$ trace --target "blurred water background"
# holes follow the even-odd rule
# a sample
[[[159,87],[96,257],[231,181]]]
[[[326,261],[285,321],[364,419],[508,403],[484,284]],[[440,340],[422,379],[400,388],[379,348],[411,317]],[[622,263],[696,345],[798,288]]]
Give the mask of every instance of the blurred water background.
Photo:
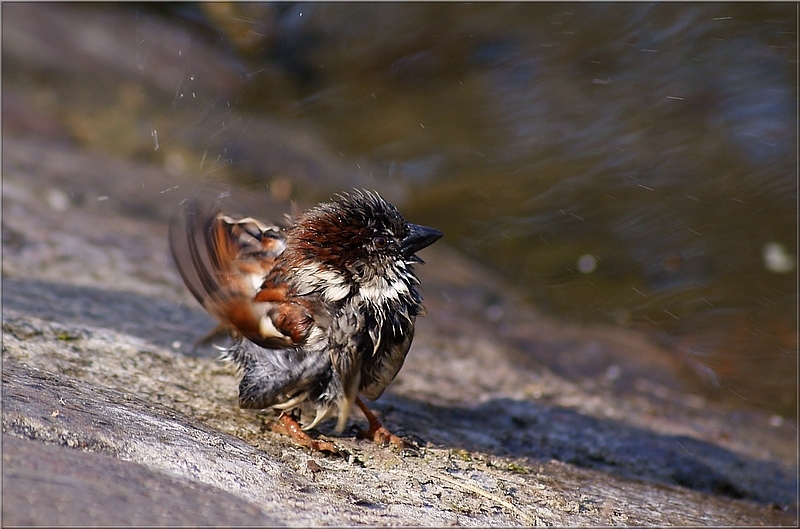
[[[444,230],[447,242],[497,271],[539,309],[574,320],[637,328],[668,346],[705,377],[710,393],[735,406],[765,408],[790,417],[797,413],[797,5],[792,3],[554,3],[153,4],[61,5],[57,18],[42,15],[53,6],[3,6],[4,134],[24,107],[55,113],[71,140],[109,153],[164,166],[176,173],[196,173],[199,182],[269,189],[278,198],[297,198],[309,204],[353,185],[373,187],[398,204],[409,219]],[[81,21],[113,25],[113,39]],[[306,153],[313,163],[295,158],[275,159],[285,152]],[[36,126],[36,115],[25,115],[26,127]],[[154,20],[170,31],[150,32]]]

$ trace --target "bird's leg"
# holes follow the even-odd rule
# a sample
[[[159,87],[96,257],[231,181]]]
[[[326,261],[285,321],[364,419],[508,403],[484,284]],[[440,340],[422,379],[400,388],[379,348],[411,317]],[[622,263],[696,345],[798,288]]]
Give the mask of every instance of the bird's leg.
[[[366,405],[359,396],[355,401],[363,413],[368,422],[369,426],[367,430],[360,430],[358,434],[359,438],[372,439],[375,443],[384,444],[388,442],[400,449],[405,448],[405,441],[401,438],[391,433],[381,422],[374,413]]]
[[[339,451],[334,444],[328,441],[323,441],[312,439],[291,416],[282,412],[277,421],[273,422],[271,427],[271,431],[291,437],[298,445],[308,447],[316,451],[322,452],[339,453]]]

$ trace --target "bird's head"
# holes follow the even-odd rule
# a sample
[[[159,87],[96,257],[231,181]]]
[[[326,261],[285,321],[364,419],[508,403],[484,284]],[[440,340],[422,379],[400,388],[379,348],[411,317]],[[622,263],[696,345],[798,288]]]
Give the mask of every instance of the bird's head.
[[[375,192],[355,190],[350,193],[341,194],[333,201],[321,204],[302,215],[290,231],[287,243],[287,250],[291,248],[295,258],[305,263],[318,263],[334,272],[347,275],[357,281],[390,274],[399,268],[404,270],[416,262],[423,262],[415,253],[439,239],[443,234],[438,230],[406,222],[397,209]]]

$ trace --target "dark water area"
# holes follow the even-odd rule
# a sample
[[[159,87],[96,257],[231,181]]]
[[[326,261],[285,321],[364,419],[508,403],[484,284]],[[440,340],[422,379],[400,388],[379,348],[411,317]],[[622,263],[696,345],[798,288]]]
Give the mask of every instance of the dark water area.
[[[704,375],[711,393],[735,406],[766,408],[789,417],[797,413],[797,5],[789,3],[559,3],[149,4],[67,8],[99,11],[125,19],[118,46],[133,46],[135,60],[116,64],[92,83],[38,57],[3,48],[4,91],[9,80],[31,88],[27,97],[37,105],[71,104],[93,118],[64,120],[74,138],[114,153],[195,170],[204,180],[291,185],[286,192],[311,201],[324,199],[341,188],[342,178],[298,178],[289,170],[272,168],[259,157],[258,125],[266,121],[314,135],[341,164],[352,185],[367,183],[397,203],[408,218],[444,230],[447,242],[499,272],[536,306],[553,314],[588,323],[604,323],[640,329],[671,348]],[[170,61],[157,62],[152,41],[142,38],[149,20],[167,20],[176,35],[162,35],[161,48],[173,51]],[[189,59],[201,44],[228,59],[228,71],[209,70]],[[138,72],[138,82],[106,86],[125,72]],[[59,87],[48,97],[35,88],[42,84]]]

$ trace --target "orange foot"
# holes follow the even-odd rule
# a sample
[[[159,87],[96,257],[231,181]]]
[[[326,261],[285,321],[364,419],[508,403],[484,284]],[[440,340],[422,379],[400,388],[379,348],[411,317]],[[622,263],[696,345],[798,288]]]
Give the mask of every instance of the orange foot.
[[[377,417],[364,403],[359,396],[356,400],[356,402],[368,421],[369,425],[368,430],[360,430],[357,436],[360,439],[370,439],[377,443],[383,445],[389,442],[398,449],[403,449],[406,445],[405,441],[401,438],[393,434],[386,429]]]
[[[282,413],[276,422],[272,423],[271,430],[274,432],[289,436],[300,446],[308,447],[315,451],[338,454],[339,450],[331,442],[312,439],[291,416]]]

